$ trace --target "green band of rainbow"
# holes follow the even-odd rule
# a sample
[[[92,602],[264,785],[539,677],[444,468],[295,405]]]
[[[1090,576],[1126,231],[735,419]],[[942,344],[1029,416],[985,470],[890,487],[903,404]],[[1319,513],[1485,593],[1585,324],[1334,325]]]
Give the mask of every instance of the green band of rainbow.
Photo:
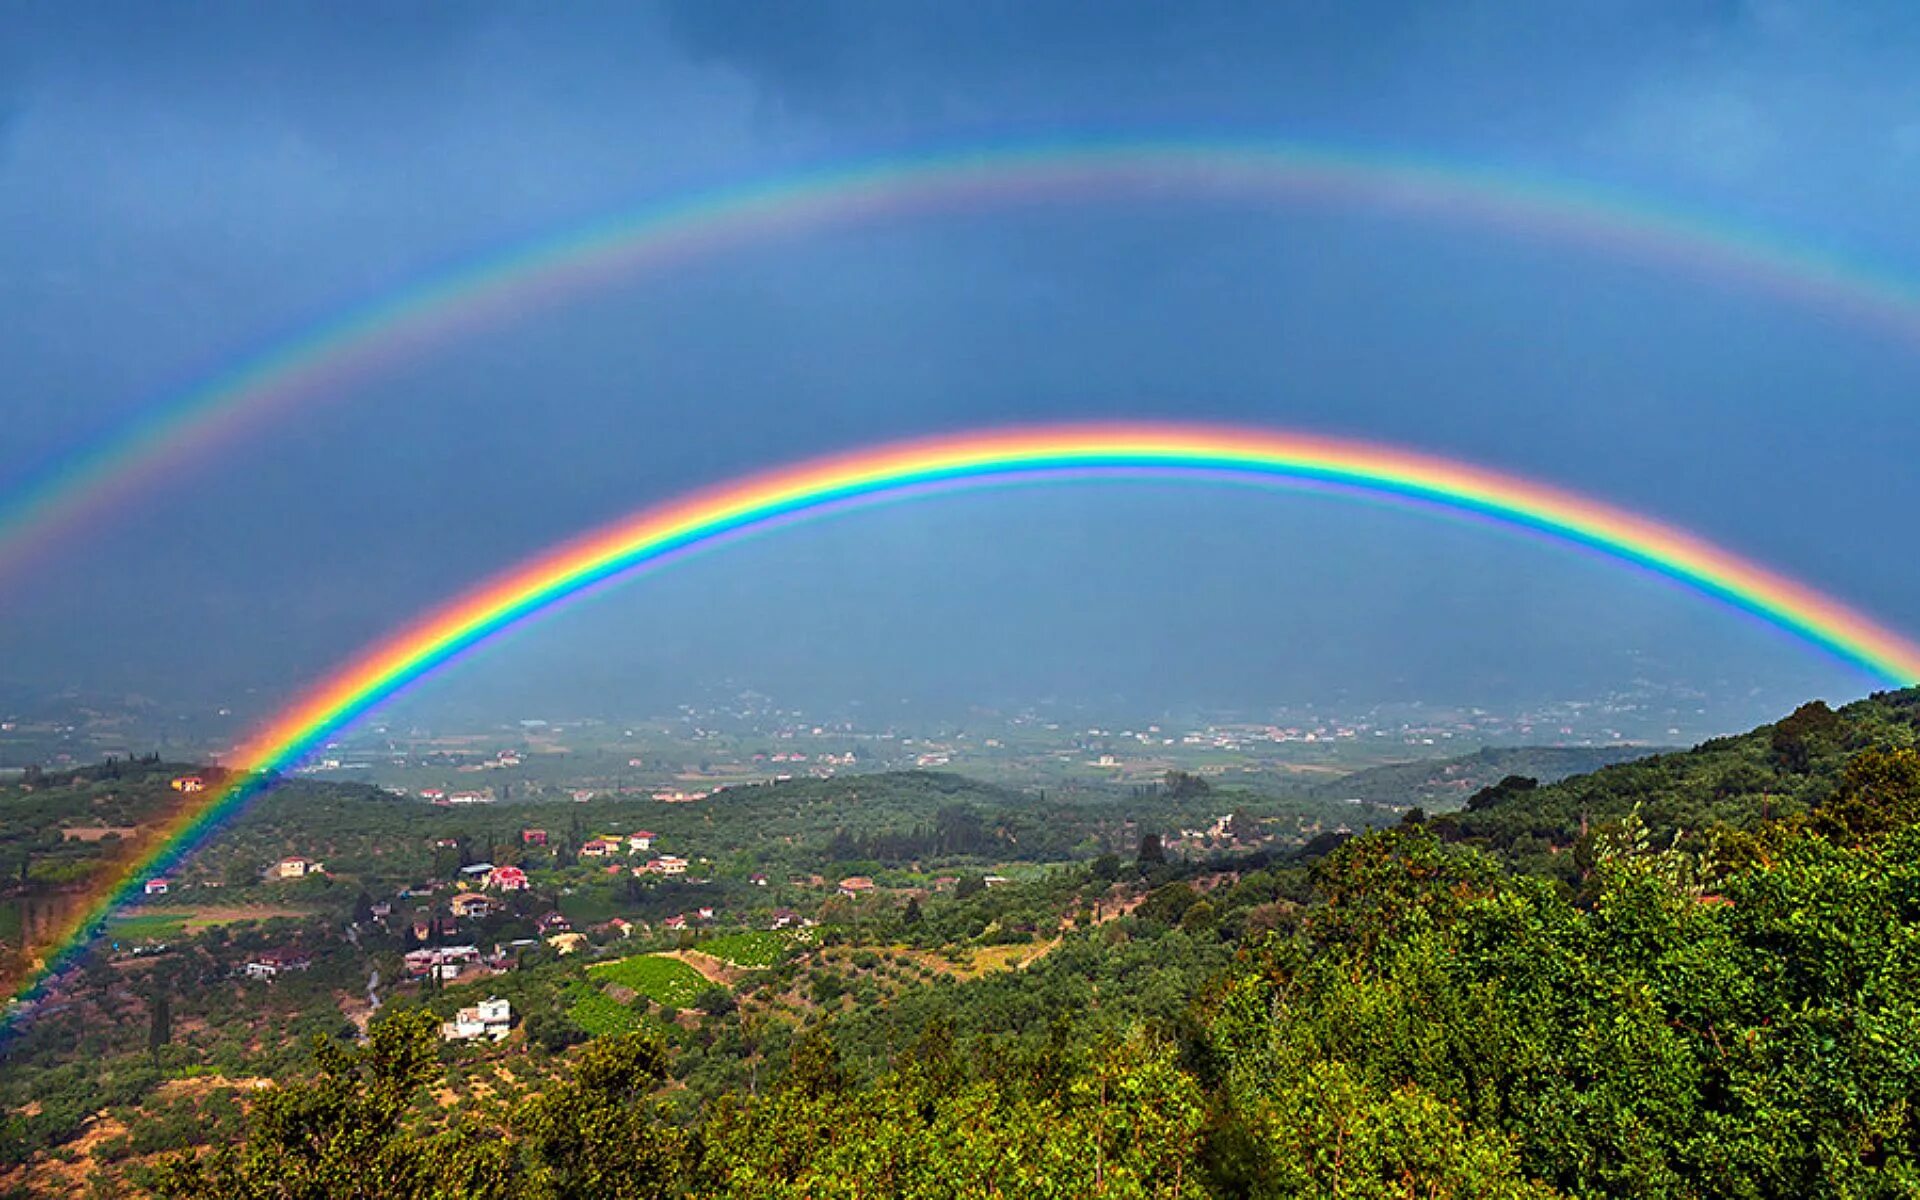
[[[1469,222],[1504,233],[1578,242],[1707,273],[1890,329],[1906,339],[1920,335],[1920,288],[1889,273],[1786,244],[1777,238],[1606,192],[1470,165],[1301,144],[1085,139],[937,154],[797,175],[653,206],[525,244],[412,285],[242,359],[111,438],[15,489],[0,510],[0,578],[92,519],[109,514],[133,492],[183,473],[176,468],[214,446],[297,406],[343,395],[356,378],[471,329],[601,284],[766,238],[904,213],[957,210],[1062,197],[1212,195],[1260,203],[1320,203],[1380,213]]]
[[[1672,527],[1563,491],[1458,462],[1375,445],[1249,428],[1184,425],[1095,424],[992,431],[884,446],[747,478],[648,509],[556,548],[466,594],[371,648],[289,707],[234,756],[239,774],[169,828],[155,850],[79,921],[51,958],[50,972],[72,958],[110,911],[134,898],[147,876],[169,869],[272,778],[371,708],[468,649],[594,586],[743,534],[851,504],[971,484],[1112,474],[1172,474],[1318,485],[1441,507],[1530,531],[1659,574],[1898,685],[1920,680],[1920,646],[1829,597]]]

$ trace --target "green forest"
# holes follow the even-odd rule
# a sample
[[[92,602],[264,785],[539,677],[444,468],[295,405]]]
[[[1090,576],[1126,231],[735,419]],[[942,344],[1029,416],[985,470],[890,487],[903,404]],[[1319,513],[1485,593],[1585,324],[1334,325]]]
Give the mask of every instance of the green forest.
[[[1171,856],[1144,826],[1122,851],[1111,828],[1079,838],[1088,854],[988,887],[962,865],[963,886],[821,900],[805,936],[740,930],[607,950],[592,964],[533,952],[511,974],[394,997],[358,1040],[336,1019],[255,1072],[273,1083],[185,1100],[179,1081],[207,1071],[168,1029],[189,999],[130,1000],[145,1064],[106,1105],[123,1118],[126,1168],[94,1178],[95,1194],[227,1197],[1543,1197],[1903,1197],[1920,1191],[1920,692],[1901,691],[1833,710],[1817,702],[1757,731],[1547,784],[1515,773],[1474,792],[1456,813],[1409,812],[1393,827]],[[943,852],[964,863],[998,825],[953,814],[958,783],[938,783],[899,820],[811,827],[813,846],[877,861]],[[521,1024],[499,1045],[446,1045],[439,1030],[453,1009],[492,994],[512,999]],[[79,1083],[28,1037],[9,1051],[8,1136],[38,1136],[19,1102],[27,1073],[44,1093]]]

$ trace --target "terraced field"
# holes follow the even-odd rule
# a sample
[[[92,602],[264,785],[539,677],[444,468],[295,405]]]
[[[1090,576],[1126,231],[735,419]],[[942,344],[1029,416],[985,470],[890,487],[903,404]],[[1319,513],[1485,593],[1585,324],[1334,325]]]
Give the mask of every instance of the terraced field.
[[[694,949],[737,967],[756,969],[771,967],[779,962],[793,942],[786,934],[773,932],[742,932],[719,936],[698,944]]]
[[[595,980],[621,984],[659,1004],[677,1007],[688,1007],[702,991],[713,986],[699,971],[684,962],[658,955],[643,954],[604,964],[597,964],[588,969]]]

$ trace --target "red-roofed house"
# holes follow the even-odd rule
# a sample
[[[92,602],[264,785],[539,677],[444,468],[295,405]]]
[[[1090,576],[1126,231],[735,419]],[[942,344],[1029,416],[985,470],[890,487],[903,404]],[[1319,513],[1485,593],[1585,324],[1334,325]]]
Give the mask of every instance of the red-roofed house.
[[[529,880],[524,870],[520,866],[496,866],[488,875],[486,885],[504,891],[513,891],[526,890],[529,886]]]
[[[842,879],[838,886],[839,893],[846,896],[857,896],[872,893],[875,889],[874,881],[870,877],[855,876]]]
[[[650,831],[639,831],[629,835],[627,840],[629,852],[645,852],[651,849],[657,835]]]
[[[546,830],[529,828],[521,830],[522,845],[537,846],[544,846],[548,844],[548,836]]]
[[[168,893],[170,889],[170,881],[162,877],[155,877],[146,881],[144,888],[144,895],[163,895]]]

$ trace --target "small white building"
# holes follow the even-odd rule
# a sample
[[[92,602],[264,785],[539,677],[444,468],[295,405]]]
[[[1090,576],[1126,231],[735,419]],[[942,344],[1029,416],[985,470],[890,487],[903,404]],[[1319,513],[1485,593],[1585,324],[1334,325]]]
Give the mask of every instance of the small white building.
[[[507,999],[489,998],[473,1006],[459,1009],[453,1021],[442,1024],[443,1040],[476,1040],[484,1038],[498,1042],[505,1039],[510,1032],[512,1019],[511,1005]]]
[[[271,877],[277,879],[297,879],[324,873],[324,863],[299,856],[291,856],[278,861],[268,870]]]

